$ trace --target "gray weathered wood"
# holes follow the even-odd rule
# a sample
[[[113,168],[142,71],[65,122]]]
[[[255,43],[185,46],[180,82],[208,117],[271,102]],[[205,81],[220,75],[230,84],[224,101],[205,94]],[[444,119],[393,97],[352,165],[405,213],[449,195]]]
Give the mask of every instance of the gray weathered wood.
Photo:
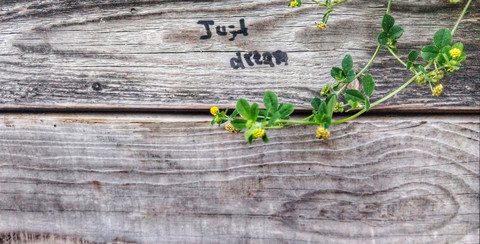
[[[386,1],[357,0],[344,4],[335,11],[326,30],[320,31],[315,28],[315,21],[319,21],[324,10],[309,2],[297,9],[288,8],[285,1],[257,0],[233,1],[112,1],[108,0],[90,1],[38,1],[1,1],[0,6],[0,110],[23,109],[130,109],[134,110],[205,109],[214,104],[221,107],[234,105],[236,100],[241,97],[258,101],[266,90],[274,90],[286,102],[290,102],[304,109],[309,109],[309,102],[326,82],[331,82],[330,67],[339,65],[342,57],[349,52],[353,56],[357,70],[367,62],[374,50]],[[388,102],[384,110],[423,110],[478,111],[479,73],[478,19],[479,9],[476,1],[458,29],[454,40],[464,42],[468,58],[461,71],[444,79],[445,91],[441,98],[433,98],[428,87],[420,88],[414,85]],[[445,1],[402,1],[394,1],[392,14],[406,30],[398,45],[402,58],[413,48],[418,49],[431,41],[434,32],[441,27],[451,27],[463,5],[450,5]],[[379,84],[373,100],[391,91],[405,81],[410,75],[383,50],[371,71]],[[263,52],[281,50],[288,53],[288,65],[281,64],[274,67],[258,65],[241,70],[233,70],[228,62],[237,52],[255,51]],[[234,41],[229,41],[230,33],[225,37],[216,35],[213,27],[213,37],[208,40],[199,40],[205,31],[199,20],[214,20],[216,25],[238,25],[239,18],[245,18],[249,36],[238,35]]]
[[[314,139],[314,126],[300,126],[270,132],[271,144],[257,142],[250,146],[243,141],[243,136],[230,134],[222,129],[210,126],[205,117],[191,116],[103,114],[93,115],[41,115],[5,114],[0,116],[0,234],[5,239],[22,235],[32,241],[50,236],[54,239],[98,242],[121,241],[148,243],[232,243],[305,243],[478,243],[479,225],[479,116],[450,117],[365,117],[354,122],[333,127],[331,140],[323,141]]]

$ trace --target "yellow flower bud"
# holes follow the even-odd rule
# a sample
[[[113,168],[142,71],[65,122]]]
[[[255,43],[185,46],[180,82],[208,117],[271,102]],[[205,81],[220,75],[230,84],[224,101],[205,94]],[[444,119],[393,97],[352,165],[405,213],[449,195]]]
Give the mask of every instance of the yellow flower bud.
[[[322,22],[318,22],[320,23],[317,23],[317,28],[320,30],[322,30],[326,28],[328,26],[324,23]]]
[[[454,48],[450,50],[449,53],[452,57],[460,57],[462,52],[461,50],[457,48]]]
[[[235,127],[231,124],[227,124],[225,127],[225,129],[231,133],[235,134],[239,132],[239,130],[235,129]]]
[[[317,128],[315,132],[316,136],[316,138],[320,139],[324,139],[325,140],[329,138],[330,137],[330,133],[327,128],[326,130],[324,127],[321,126]]]
[[[440,84],[438,85],[437,86],[433,88],[432,93],[433,96],[438,96],[442,93],[443,89],[443,86]]]
[[[264,136],[265,134],[265,130],[259,129],[255,129],[254,133],[253,134],[254,137],[256,138],[260,138]]]
[[[293,8],[298,7],[298,2],[294,0],[295,1],[291,1],[289,5],[289,6]]]
[[[216,116],[219,112],[219,108],[215,106],[214,106],[210,108],[210,113],[214,116]]]

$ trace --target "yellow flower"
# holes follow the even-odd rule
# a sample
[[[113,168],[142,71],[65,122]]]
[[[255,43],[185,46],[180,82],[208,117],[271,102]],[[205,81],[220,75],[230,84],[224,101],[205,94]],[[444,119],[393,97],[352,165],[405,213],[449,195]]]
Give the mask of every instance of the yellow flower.
[[[253,134],[254,137],[256,138],[260,138],[264,136],[265,134],[265,130],[259,129],[255,129],[254,133]]]
[[[328,26],[324,23],[322,22],[318,22],[320,23],[317,23],[317,28],[320,30],[322,30],[326,28]]]
[[[315,134],[316,134],[316,138],[320,139],[324,139],[325,140],[329,138],[330,137],[330,133],[327,128],[326,130],[324,127],[321,126],[317,128]]]
[[[437,86],[433,88],[432,93],[433,96],[438,96],[442,93],[443,89],[443,86],[440,84],[438,85]]]
[[[450,73],[455,71],[455,68],[454,67],[450,67],[446,70],[449,72],[450,72]]]
[[[454,48],[450,50],[449,53],[452,57],[460,57],[462,52],[461,50],[457,48]]]
[[[298,7],[298,2],[296,1],[291,1],[289,5],[289,6],[293,8]]]
[[[225,129],[231,133],[235,134],[239,132],[239,130],[235,129],[233,125],[231,124],[227,124],[225,127]]]
[[[210,113],[214,116],[216,116],[219,112],[219,108],[215,106],[214,106],[210,108]]]

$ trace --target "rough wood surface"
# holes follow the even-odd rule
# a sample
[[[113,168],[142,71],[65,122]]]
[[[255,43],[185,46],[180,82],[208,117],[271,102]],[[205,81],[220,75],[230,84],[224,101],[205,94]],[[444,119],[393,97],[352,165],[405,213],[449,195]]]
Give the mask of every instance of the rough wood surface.
[[[23,235],[34,240],[40,236],[89,242],[123,241],[145,243],[232,243],[305,243],[479,243],[479,144],[480,122],[478,116],[445,117],[368,117],[332,128],[332,138],[327,141],[314,140],[314,127],[302,126],[270,132],[271,143],[248,146],[241,135],[234,135],[209,125],[207,118],[182,116],[109,114],[105,115],[17,115],[0,115],[0,234],[3,241]]]
[[[283,100],[305,109],[324,84],[332,81],[329,74],[330,67],[339,65],[342,57],[349,52],[353,56],[357,70],[365,64],[374,50],[386,1],[358,0],[342,5],[332,16],[327,29],[323,31],[316,30],[314,21],[319,21],[324,10],[313,4],[308,3],[297,9],[288,8],[285,0],[203,1],[118,1],[102,0],[94,1],[38,1],[1,1],[0,6],[0,110],[31,109],[77,109],[92,110],[129,109],[133,110],[204,109],[214,104],[221,107],[234,105],[240,96],[252,100],[260,100],[265,90],[275,90]],[[464,42],[468,58],[461,71],[446,78],[444,95],[440,98],[433,98],[428,87],[419,88],[415,84],[388,102],[384,110],[423,110],[478,111],[480,73],[478,3],[476,0],[456,33],[454,40]],[[432,41],[433,32],[442,27],[451,27],[463,5],[450,5],[445,1],[414,1],[400,0],[394,2],[393,15],[406,31],[398,45],[402,58],[413,48],[417,49]],[[375,99],[399,86],[410,75],[383,51],[371,70],[378,83]],[[256,51],[262,53],[280,50],[288,54],[288,65],[256,65],[235,71],[229,63],[235,52]],[[215,33],[215,26],[235,25],[237,30],[242,17],[248,29],[248,36],[238,35],[234,41],[228,41],[233,35],[220,36]],[[201,20],[214,20],[212,37],[206,41],[199,38],[206,33],[204,26],[196,23]]]

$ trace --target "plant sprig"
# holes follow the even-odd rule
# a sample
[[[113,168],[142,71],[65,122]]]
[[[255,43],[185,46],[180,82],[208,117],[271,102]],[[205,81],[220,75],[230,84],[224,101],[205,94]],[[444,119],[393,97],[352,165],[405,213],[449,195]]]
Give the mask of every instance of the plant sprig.
[[[449,74],[459,69],[462,61],[466,60],[466,55],[463,51],[463,45],[460,41],[452,45],[453,35],[470,4],[472,0],[468,1],[451,31],[445,28],[437,30],[433,37],[433,45],[428,45],[422,48],[420,54],[415,50],[410,51],[406,62],[397,56],[396,44],[404,32],[403,28],[395,23],[394,17],[389,14],[392,0],[388,0],[386,12],[382,19],[382,30],[377,37],[378,45],[369,62],[356,74],[352,55],[345,55],[339,67],[332,67],[330,73],[334,80],[334,84],[327,84],[321,89],[320,97],[315,97],[311,100],[312,114],[301,120],[291,120],[290,116],[294,111],[294,105],[287,103],[279,103],[277,95],[272,91],[267,91],[263,98],[264,110],[256,103],[251,104],[241,97],[237,102],[236,109],[228,116],[228,108],[221,112],[217,107],[213,107],[209,110],[213,116],[212,124],[220,125],[227,123],[225,128],[232,133],[237,133],[244,130],[245,140],[250,144],[256,139],[260,138],[265,142],[270,141],[265,130],[272,129],[279,129],[299,124],[318,126],[315,132],[316,138],[327,140],[330,136],[329,127],[334,124],[345,123],[357,117],[370,109],[394,96],[415,81],[418,85],[423,85],[428,82],[433,96],[439,96],[443,90],[443,86],[440,82],[444,76],[444,70]],[[413,73],[412,77],[395,90],[375,102],[371,102],[370,99],[375,89],[375,82],[371,74],[363,75],[374,61],[382,47],[389,51],[407,70]],[[334,7],[349,0],[327,0],[323,3],[313,0],[312,1],[328,9],[322,19],[321,26],[317,25],[319,29],[324,29]],[[348,112],[356,109],[360,109],[357,113],[344,119],[333,120],[334,113]],[[362,90],[352,89],[346,89],[351,82],[361,78]],[[293,7],[299,7],[303,4],[301,0],[294,0],[288,6]],[[417,61],[420,56],[428,64],[424,65]],[[340,101],[343,96],[346,103]]]

